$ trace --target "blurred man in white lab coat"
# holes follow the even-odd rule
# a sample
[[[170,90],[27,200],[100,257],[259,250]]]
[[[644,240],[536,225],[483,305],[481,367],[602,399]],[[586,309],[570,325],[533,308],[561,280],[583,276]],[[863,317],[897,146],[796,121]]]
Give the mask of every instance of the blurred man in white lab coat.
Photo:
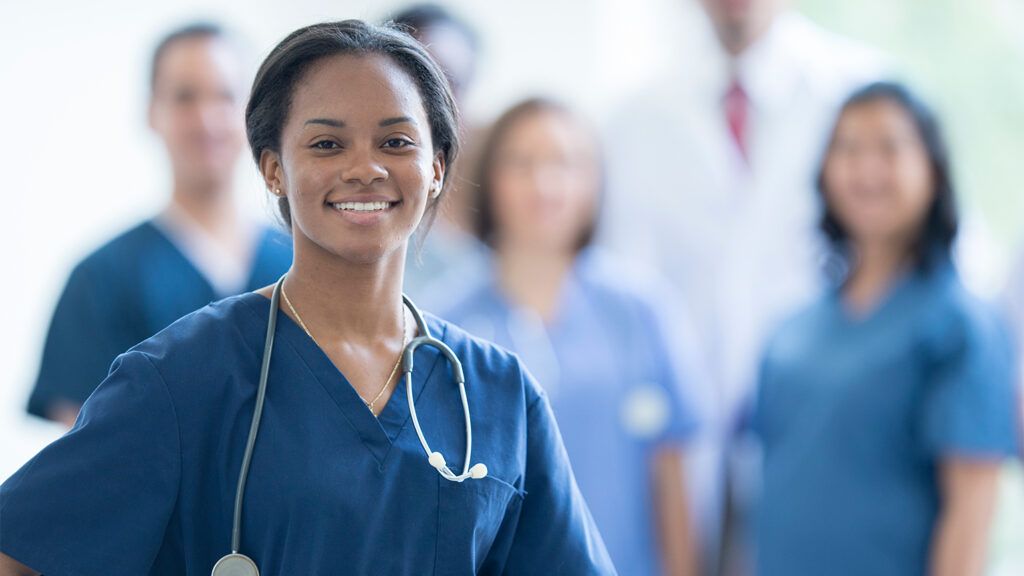
[[[609,245],[659,268],[679,290],[702,342],[712,381],[699,384],[709,431],[694,456],[693,502],[705,503],[696,520],[704,539],[709,571],[737,573],[736,567],[718,566],[719,542],[725,510],[727,477],[743,480],[748,475],[741,466],[726,466],[736,448],[734,437],[755,381],[761,342],[774,324],[821,286],[819,239],[817,231],[818,201],[814,186],[817,167],[838,104],[854,88],[878,77],[883,65],[878,55],[830,33],[790,10],[785,0],[686,0],[702,4],[702,21],[680,49],[672,70],[662,75],[661,81],[625,105],[610,126]]]

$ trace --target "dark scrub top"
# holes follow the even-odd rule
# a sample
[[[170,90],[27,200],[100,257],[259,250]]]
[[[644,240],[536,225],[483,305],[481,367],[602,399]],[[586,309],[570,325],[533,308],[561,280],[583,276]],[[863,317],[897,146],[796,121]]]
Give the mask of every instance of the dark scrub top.
[[[486,463],[490,475],[458,484],[442,478],[427,461],[410,420],[403,383],[376,419],[327,356],[285,315],[280,313],[265,406],[245,496],[241,551],[256,560],[263,574],[377,574],[402,575],[529,574],[600,575],[616,573],[577,486],[545,395],[515,357],[431,315],[430,330],[451,347],[464,364],[473,428],[473,463]],[[54,575],[208,575],[215,562],[229,551],[235,489],[254,404],[270,301],[254,292],[215,303],[184,318],[117,358],[107,379],[87,401],[74,428],[37,455],[0,487],[0,551],[37,570]],[[414,395],[422,429],[432,448],[443,453],[453,470],[461,470],[466,442],[461,400],[447,364],[436,350],[422,346],[415,352]]]
[[[153,221],[147,221],[122,234],[94,252],[75,267],[58,302],[46,339],[39,374],[28,404],[29,413],[44,417],[56,401],[81,405],[107,374],[115,357],[164,328],[179,318],[229,294],[217,294],[209,282]],[[250,291],[273,283],[290,267],[292,256],[291,240],[281,232],[269,228],[262,230],[245,290]]]

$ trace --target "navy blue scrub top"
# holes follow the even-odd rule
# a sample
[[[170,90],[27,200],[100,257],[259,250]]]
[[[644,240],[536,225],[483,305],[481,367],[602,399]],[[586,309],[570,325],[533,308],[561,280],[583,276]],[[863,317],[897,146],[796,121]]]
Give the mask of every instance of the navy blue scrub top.
[[[53,404],[61,401],[81,405],[108,373],[111,363],[117,355],[158,332],[179,318],[229,294],[216,294],[212,285],[152,221],[146,221],[114,239],[87,257],[74,268],[58,303],[47,334],[39,374],[29,401],[28,412],[44,418]],[[254,256],[246,292],[274,283],[287,270],[292,260],[291,239],[281,232],[268,228],[263,232]]]
[[[245,496],[241,550],[257,562],[263,574],[340,574],[437,575],[488,574],[615,574],[575,480],[546,397],[516,357],[430,315],[430,330],[450,346],[463,362],[473,423],[473,461],[487,464],[489,476],[456,484],[444,479],[429,465],[410,421],[403,383],[377,419],[333,364],[297,325],[280,313],[265,406]],[[208,575],[215,561],[229,551],[235,488],[253,409],[269,307],[266,297],[250,293],[218,302],[188,316],[117,358],[109,376],[88,400],[72,430],[38,454],[0,487],[0,551],[37,570],[54,575]],[[432,449],[442,451],[453,470],[461,470],[465,444],[462,405],[448,365],[434,348],[420,347],[415,354],[414,395],[421,424]]]
[[[918,272],[903,280],[873,312],[860,319],[849,315],[838,289],[786,323],[770,341],[763,363],[755,426],[762,439],[764,451],[762,504],[759,513],[758,574],[764,576],[843,575],[901,576],[926,573],[936,520],[941,509],[938,470],[943,459],[958,457],[998,461],[1017,452],[1013,355],[1007,332],[992,311],[970,296],[959,282],[952,265],[946,261],[930,272]]]

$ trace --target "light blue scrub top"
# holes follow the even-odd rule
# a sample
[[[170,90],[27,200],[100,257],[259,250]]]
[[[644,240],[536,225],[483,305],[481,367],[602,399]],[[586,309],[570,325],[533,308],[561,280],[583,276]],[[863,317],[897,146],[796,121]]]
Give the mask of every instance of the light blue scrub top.
[[[179,318],[229,294],[219,294],[205,277],[153,221],[146,221],[114,238],[75,266],[59,300],[48,331],[38,376],[27,407],[30,413],[44,417],[55,403],[64,402],[81,405],[106,376],[115,357],[166,327]],[[249,291],[271,284],[287,271],[292,261],[291,238],[276,229],[264,228],[254,255],[245,289]]]
[[[463,575],[468,574],[615,574],[607,553],[577,487],[546,397],[515,357],[432,316],[428,320],[432,333],[450,346],[463,362],[473,422],[473,461],[487,464],[489,476],[456,484],[444,479],[429,465],[411,423],[403,383],[376,419],[329,359],[288,316],[280,313],[265,406],[245,496],[241,550],[257,562],[263,574]],[[188,316],[118,358],[108,378],[87,401],[74,428],[35,457],[0,487],[0,551],[37,570],[54,575],[207,575],[218,558],[229,552],[235,487],[252,415],[270,300],[253,292],[216,303]],[[448,365],[434,348],[420,347],[415,353],[414,393],[421,425],[432,448],[443,453],[453,469],[461,469],[466,446],[462,405]]]
[[[559,296],[554,320],[546,325],[539,317],[511,303],[496,284],[493,270],[487,279],[466,287],[462,295],[450,295],[451,306],[441,312],[444,317],[521,355],[547,391],[578,481],[616,566],[626,575],[661,575],[653,510],[651,465],[654,449],[666,445],[682,446],[696,431],[695,415],[680,390],[691,384],[679,359],[679,343],[668,323],[681,321],[668,302],[657,301],[624,279],[624,270],[595,249],[583,253],[577,260]]]
[[[764,447],[763,491],[758,523],[759,541],[758,574],[762,576],[844,575],[901,576],[926,573],[936,520],[941,506],[938,472],[943,458],[960,457],[997,461],[1017,451],[1013,356],[1007,334],[993,312],[968,295],[947,261],[929,273],[916,272],[895,286],[876,310],[857,320],[845,309],[838,289],[787,322],[770,340],[763,363],[755,423]]]

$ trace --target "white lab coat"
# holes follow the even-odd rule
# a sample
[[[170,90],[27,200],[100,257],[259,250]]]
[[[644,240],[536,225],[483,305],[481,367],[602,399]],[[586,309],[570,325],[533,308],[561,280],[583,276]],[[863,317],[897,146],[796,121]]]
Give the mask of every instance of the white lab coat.
[[[854,88],[878,77],[883,60],[875,53],[826,32],[794,12],[777,16],[769,31],[736,60],[726,57],[708,26],[690,42],[674,70],[662,82],[627,102],[608,128],[609,193],[604,241],[612,248],[661,270],[677,289],[700,336],[712,381],[696,384],[708,426],[689,469],[698,523],[712,549],[717,531],[721,483],[720,470],[726,439],[742,414],[755,380],[761,345],[772,325],[813,294],[821,282],[820,267],[823,245],[817,229],[819,205],[813,181],[839,104]],[[743,159],[728,130],[722,100],[735,73],[750,99],[746,133],[749,164]]]

